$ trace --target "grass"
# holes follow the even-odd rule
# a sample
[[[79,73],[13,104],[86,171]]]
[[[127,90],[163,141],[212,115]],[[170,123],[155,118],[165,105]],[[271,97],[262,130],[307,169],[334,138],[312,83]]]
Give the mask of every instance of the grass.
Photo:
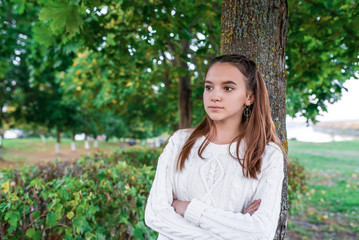
[[[23,138],[21,139],[7,139],[3,140],[3,152],[2,161],[0,161],[0,167],[10,167],[14,166],[18,164],[31,163],[39,164],[55,160],[53,159],[59,158],[62,160],[72,160],[78,158],[82,155],[86,155],[100,151],[107,152],[111,152],[120,147],[119,143],[111,142],[98,141],[98,149],[93,148],[93,142],[90,142],[91,148],[88,150],[84,148],[84,141],[76,141],[77,152],[73,152],[71,149],[71,138],[61,138],[61,154],[56,154],[55,149],[56,139],[53,138],[47,139],[46,144],[43,143],[40,138]]]
[[[292,158],[298,158],[300,163],[304,165],[309,174],[309,182],[308,191],[305,195],[303,202],[304,209],[302,213],[295,216],[291,216],[289,221],[290,239],[358,239],[359,235],[359,176],[359,140],[355,141],[322,143],[309,143],[293,141],[289,141],[289,156]]]

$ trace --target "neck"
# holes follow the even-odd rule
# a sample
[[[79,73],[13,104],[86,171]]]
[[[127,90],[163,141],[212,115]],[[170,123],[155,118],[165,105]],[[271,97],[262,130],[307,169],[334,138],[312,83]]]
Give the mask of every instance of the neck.
[[[234,138],[238,136],[239,132],[239,128],[237,120],[236,123],[232,124],[223,122],[219,122],[215,121],[214,123],[216,128],[216,134],[213,139],[212,142],[218,144],[229,144]]]

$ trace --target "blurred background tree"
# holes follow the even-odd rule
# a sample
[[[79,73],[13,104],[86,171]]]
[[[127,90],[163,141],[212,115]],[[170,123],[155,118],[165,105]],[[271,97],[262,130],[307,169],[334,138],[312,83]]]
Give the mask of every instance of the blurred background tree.
[[[0,1],[1,49],[0,61],[1,125],[14,126],[24,122],[35,122],[44,126],[70,132],[85,132],[90,119],[96,121],[97,131],[92,126],[90,134],[95,135],[113,128],[125,128],[116,132],[123,137],[128,136],[142,138],[156,136],[164,132],[197,124],[202,119],[204,112],[202,105],[203,79],[208,60],[219,54],[220,34],[221,3],[216,1],[174,1],[170,0],[156,1],[53,1],[33,1],[18,0],[14,1]],[[289,0],[289,27],[286,57],[288,75],[287,88],[287,111],[290,116],[301,115],[313,121],[320,111],[339,99],[344,82],[351,77],[358,78],[355,74],[358,70],[358,31],[354,31],[358,18],[358,3],[354,1],[299,1]],[[105,119],[97,119],[102,114],[109,116]],[[116,123],[106,119],[121,119]],[[117,127],[112,127],[108,125],[117,123]]]

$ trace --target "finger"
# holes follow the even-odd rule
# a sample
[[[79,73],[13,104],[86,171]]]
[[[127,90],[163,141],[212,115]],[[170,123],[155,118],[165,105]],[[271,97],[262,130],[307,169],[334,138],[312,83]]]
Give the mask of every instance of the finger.
[[[254,200],[249,206],[249,208],[252,208],[257,206],[260,205],[260,200]]]
[[[250,213],[251,215],[255,213],[259,208],[260,207],[260,203],[259,203],[254,206],[253,207],[252,209],[251,207]]]
[[[259,209],[259,205],[256,206],[249,211],[251,212],[249,212],[251,215]]]
[[[245,214],[248,213],[254,212],[259,208],[261,200],[259,199],[260,200],[255,200],[245,209],[243,213]]]

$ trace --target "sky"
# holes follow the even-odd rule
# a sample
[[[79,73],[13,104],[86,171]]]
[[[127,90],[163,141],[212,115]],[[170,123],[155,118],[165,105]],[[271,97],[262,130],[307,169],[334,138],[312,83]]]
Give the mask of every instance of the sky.
[[[341,122],[345,121],[352,122],[352,121],[359,122],[359,80],[350,79],[345,82],[344,85],[349,91],[342,90],[342,95],[341,99],[337,102],[328,106],[328,112],[322,114],[322,116],[318,116],[317,120],[321,122]],[[312,142],[321,142],[340,141],[351,140],[355,138],[352,136],[343,136],[335,135],[324,133],[319,132],[314,129],[312,125],[308,126],[306,124],[306,119],[302,117],[292,119],[289,117],[287,117],[287,136],[289,140],[294,138],[299,141]]]
[[[323,114],[323,116],[318,117],[318,120],[323,122],[330,121],[340,121],[359,120],[359,80],[352,79],[345,82],[344,85],[349,91],[342,90],[342,98],[337,102],[333,104],[328,106],[328,113]]]

